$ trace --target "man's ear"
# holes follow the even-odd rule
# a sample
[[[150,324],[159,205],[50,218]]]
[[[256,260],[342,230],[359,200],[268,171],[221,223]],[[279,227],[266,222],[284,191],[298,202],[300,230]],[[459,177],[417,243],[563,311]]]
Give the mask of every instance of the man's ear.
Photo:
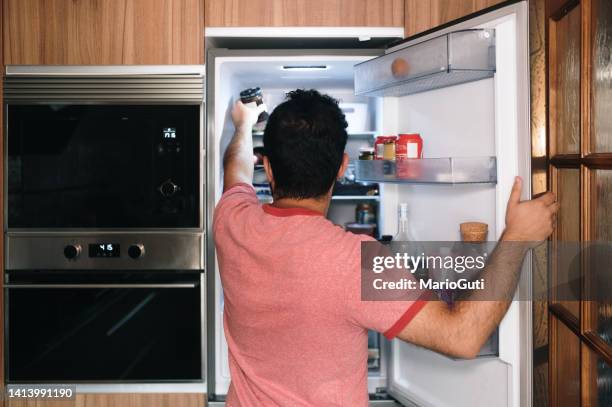
[[[274,189],[274,181],[272,169],[269,160],[267,156],[263,156],[263,162],[265,173],[272,190]]]
[[[343,159],[337,175],[337,179],[341,179],[344,175],[346,171],[349,164],[349,157],[347,153],[344,153],[343,155]]]

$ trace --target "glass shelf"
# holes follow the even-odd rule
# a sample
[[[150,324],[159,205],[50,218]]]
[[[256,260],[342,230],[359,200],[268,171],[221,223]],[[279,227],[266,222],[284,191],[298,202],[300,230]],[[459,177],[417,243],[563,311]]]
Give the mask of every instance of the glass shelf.
[[[474,29],[453,32],[403,48],[359,64],[354,68],[355,95],[378,96],[403,96],[492,77],[496,71],[495,54],[495,31],[491,29]]]
[[[373,131],[364,131],[360,132],[356,132],[348,133],[348,138],[351,139],[359,139],[374,140],[377,134],[377,132]]]
[[[363,181],[386,183],[440,184],[497,183],[496,157],[448,157],[446,158],[432,158],[400,160],[396,161],[376,160],[354,160],[356,180]]]
[[[359,139],[374,140],[377,134],[377,132],[373,131],[362,131],[358,132],[352,132],[348,133],[348,138],[351,139]],[[264,134],[264,132],[253,132],[252,135],[253,138],[263,138]]]
[[[331,197],[332,201],[346,201],[350,202],[355,201],[363,201],[378,202],[379,200],[379,195],[374,196],[362,195],[336,195]],[[273,201],[272,196],[266,195],[258,195],[258,200],[262,203],[272,203]]]
[[[331,201],[379,201],[379,196],[377,195],[333,195],[331,199],[333,200]]]

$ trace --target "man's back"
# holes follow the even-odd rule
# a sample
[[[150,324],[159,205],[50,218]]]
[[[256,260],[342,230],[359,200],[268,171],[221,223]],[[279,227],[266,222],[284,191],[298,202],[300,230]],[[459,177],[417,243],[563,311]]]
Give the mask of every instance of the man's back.
[[[251,186],[239,183],[225,193],[216,210],[214,230],[224,294],[224,325],[229,348],[232,383],[228,397],[228,405],[259,406],[317,406],[332,405],[367,406],[367,328],[394,336],[407,322],[403,316],[413,303],[407,302],[360,302],[360,243],[367,238],[354,235],[331,223],[319,213],[298,208],[286,209],[260,205]]]

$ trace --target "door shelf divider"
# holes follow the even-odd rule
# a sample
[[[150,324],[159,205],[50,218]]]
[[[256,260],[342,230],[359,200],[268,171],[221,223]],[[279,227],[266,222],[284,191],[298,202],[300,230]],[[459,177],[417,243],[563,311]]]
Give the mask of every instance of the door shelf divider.
[[[487,156],[485,157],[456,157],[434,158],[410,159],[394,161],[386,160],[354,160],[356,180],[361,181],[385,183],[430,184],[497,184],[497,172],[496,157]]]

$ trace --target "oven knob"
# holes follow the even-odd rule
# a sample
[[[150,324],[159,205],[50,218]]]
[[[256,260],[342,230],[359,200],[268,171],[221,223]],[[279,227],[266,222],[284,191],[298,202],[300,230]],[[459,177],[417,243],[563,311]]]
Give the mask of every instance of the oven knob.
[[[65,246],[64,251],[64,255],[67,259],[71,260],[74,260],[79,257],[79,256],[81,252],[81,247],[78,243],[73,245],[69,245]]]
[[[129,257],[133,259],[137,259],[143,257],[145,252],[145,249],[143,244],[133,244],[135,245],[131,245],[128,249],[128,253]]]
[[[180,189],[180,187],[169,179],[169,180],[165,181],[159,188],[160,193],[164,196],[166,197],[170,197],[176,194]]]

